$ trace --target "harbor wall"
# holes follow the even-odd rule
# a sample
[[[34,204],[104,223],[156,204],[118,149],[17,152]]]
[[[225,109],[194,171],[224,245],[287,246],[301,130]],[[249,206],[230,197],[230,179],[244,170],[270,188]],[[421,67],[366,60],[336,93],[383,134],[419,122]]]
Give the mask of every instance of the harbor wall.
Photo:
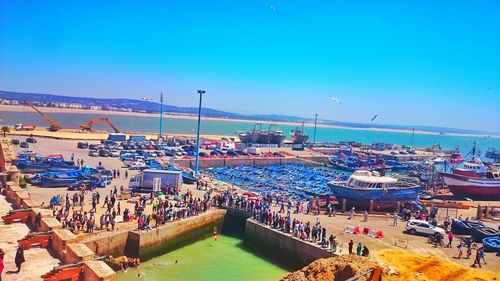
[[[127,229],[122,231],[118,230],[108,234],[104,236],[98,236],[93,239],[84,240],[84,244],[95,252],[97,256],[107,256],[111,255],[114,257],[121,256],[125,254],[129,232]],[[97,248],[95,247],[97,243]]]
[[[213,235],[214,227],[217,227],[217,231],[220,231],[226,212],[226,210],[217,209],[219,210],[210,211],[203,214],[178,221],[173,222],[148,231],[130,231],[127,238],[125,253],[128,256],[138,256],[142,259],[148,259],[173,250]]]
[[[232,167],[242,165],[264,166],[271,165],[298,164],[309,166],[314,166],[323,165],[328,163],[328,157],[278,157],[260,158],[257,157],[253,158],[227,158],[213,159],[215,158],[201,159],[199,161],[199,168],[207,168],[225,166],[230,166]],[[195,165],[195,159],[178,159],[174,161],[176,165],[186,168],[193,168]]]
[[[294,238],[289,235],[258,223],[252,219],[246,220],[244,245],[276,260],[297,268],[301,268],[318,259],[331,257],[336,255],[309,242]]]

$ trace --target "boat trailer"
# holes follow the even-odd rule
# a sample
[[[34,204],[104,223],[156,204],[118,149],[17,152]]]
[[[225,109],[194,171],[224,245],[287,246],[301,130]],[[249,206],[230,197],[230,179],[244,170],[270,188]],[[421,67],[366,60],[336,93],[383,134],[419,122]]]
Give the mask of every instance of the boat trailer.
[[[8,215],[2,216],[2,218],[5,224],[12,224],[13,222],[18,220],[22,222],[22,223],[26,223],[28,220],[33,209],[29,208],[25,208],[27,209],[18,209],[9,211]]]
[[[45,281],[60,281],[65,280],[78,281],[82,276],[84,271],[83,266],[83,262],[79,262],[77,263],[71,264],[55,267],[49,272],[40,277]]]
[[[46,232],[31,232],[24,238],[20,240],[18,240],[19,245],[23,250],[27,250],[34,246],[34,245],[38,245],[42,248],[47,248],[52,239],[52,231],[48,231]]]

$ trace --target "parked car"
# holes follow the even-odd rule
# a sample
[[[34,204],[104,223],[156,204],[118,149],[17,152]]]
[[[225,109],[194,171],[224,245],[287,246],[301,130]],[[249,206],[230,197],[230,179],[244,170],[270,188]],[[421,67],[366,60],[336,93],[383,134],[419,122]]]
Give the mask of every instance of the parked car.
[[[96,150],[90,150],[88,154],[89,156],[94,157],[98,157],[99,155],[98,151]]]
[[[29,146],[27,142],[21,142],[20,145],[21,148],[28,148]]]
[[[85,184],[86,189],[90,189],[91,187],[91,181],[89,180],[80,180],[72,184],[70,184],[67,189],[68,190],[73,191],[77,190],[81,190],[82,186]]]
[[[438,233],[444,236],[446,232],[445,231],[445,230],[439,227],[437,227],[424,220],[417,220],[413,219],[408,221],[405,227],[406,231],[413,235],[420,233],[421,234],[432,235],[436,235],[434,234]]]
[[[82,149],[87,149],[89,146],[90,145],[86,142],[78,142],[77,144],[77,148]]]
[[[108,150],[104,149],[101,149],[97,152],[100,154],[98,155],[102,157],[106,157],[110,156],[110,152]]]
[[[20,143],[21,142],[17,139],[12,139],[11,142],[12,145],[19,145]]]
[[[19,154],[27,155],[31,156],[35,156],[36,154],[36,152],[32,150],[25,150],[20,153]]]
[[[91,144],[87,147],[92,150],[97,150],[100,145],[101,144]]]
[[[113,157],[118,157],[120,156],[120,152],[117,150],[113,150],[110,152],[110,156]]]
[[[27,139],[26,137],[26,142],[29,143],[37,143],[37,140],[36,139],[32,137],[28,137]]]
[[[128,166],[128,168],[133,170],[137,169],[138,170],[147,168],[147,164],[146,166],[145,162],[141,161],[135,161],[131,163]]]

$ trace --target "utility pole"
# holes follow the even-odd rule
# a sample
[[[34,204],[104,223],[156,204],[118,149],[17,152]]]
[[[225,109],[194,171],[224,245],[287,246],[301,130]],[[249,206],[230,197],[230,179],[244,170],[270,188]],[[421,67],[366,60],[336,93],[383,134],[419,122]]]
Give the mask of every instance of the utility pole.
[[[160,112],[159,129],[159,138],[161,141],[162,137],[162,125],[163,121],[162,123],[163,117],[163,93],[160,93]]]
[[[316,143],[316,138],[317,122],[318,114],[315,114],[314,130],[313,139],[313,143]]]
[[[199,158],[200,138],[200,132],[201,118],[201,114],[202,96],[207,92],[204,90],[198,90],[199,98],[198,120],[197,125],[197,135],[196,142],[195,169],[195,177],[198,177],[199,169]]]

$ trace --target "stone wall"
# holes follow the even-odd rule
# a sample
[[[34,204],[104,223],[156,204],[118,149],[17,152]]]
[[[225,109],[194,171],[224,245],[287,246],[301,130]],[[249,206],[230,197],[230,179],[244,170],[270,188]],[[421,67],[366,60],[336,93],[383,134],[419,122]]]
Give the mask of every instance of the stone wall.
[[[289,235],[273,229],[267,226],[258,223],[251,219],[246,220],[245,235],[245,246],[269,256],[279,261],[287,264],[293,267],[300,268],[318,259],[330,257],[334,256],[334,254],[316,246],[314,244],[297,239]]]
[[[128,230],[120,231],[119,230],[109,234],[104,237],[100,236],[94,239],[87,240],[83,243],[96,252],[96,248],[94,242],[97,243],[98,249],[96,253],[97,256],[107,256],[111,255],[115,257],[124,255],[127,243],[129,232]]]
[[[147,259],[175,249],[194,242],[206,237],[211,237],[214,227],[217,227],[217,230],[220,231],[226,210],[214,210],[197,216],[170,223],[150,231],[133,231],[129,232],[125,253],[130,256],[138,256],[142,259]]]
[[[232,167],[242,165],[246,165],[263,166],[270,165],[293,164],[293,163],[311,166],[315,166],[328,163],[328,157],[284,157],[264,158],[255,157],[251,158],[238,158],[216,159],[211,158],[199,160],[199,168],[206,168],[224,166],[230,166]],[[175,161],[176,165],[187,168],[193,168],[195,165],[195,159],[177,159]]]
[[[56,254],[59,259],[65,264],[84,262],[84,271],[83,280],[100,281],[108,281],[115,280],[115,272],[107,265],[101,261],[92,261],[97,256],[86,244],[74,243],[77,237],[68,230],[62,228],[62,224],[54,218],[51,217],[51,210],[39,208],[41,204],[32,200],[29,194],[23,189],[19,187],[20,172],[14,165],[16,158],[10,146],[10,140],[1,137],[0,142],[0,188],[5,188],[5,196],[15,209],[20,209],[29,208],[31,210],[27,224],[33,226],[35,216],[40,213],[42,217],[38,231],[53,231],[50,247]]]

